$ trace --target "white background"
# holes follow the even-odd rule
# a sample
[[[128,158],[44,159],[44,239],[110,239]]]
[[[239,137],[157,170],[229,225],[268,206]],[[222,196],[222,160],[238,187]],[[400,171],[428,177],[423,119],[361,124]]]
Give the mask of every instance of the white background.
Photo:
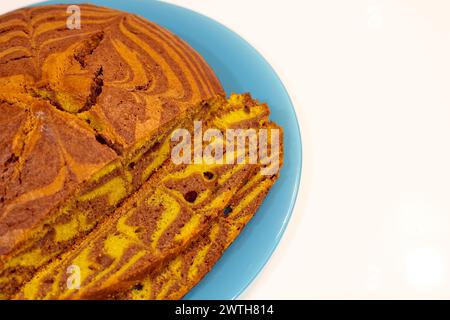
[[[172,2],[195,10],[221,22],[242,36],[264,55],[280,75],[295,104],[302,131],[304,162],[300,192],[291,222],[275,254],[257,279],[241,297],[245,299],[358,298],[450,298],[450,1],[364,0],[267,1],[245,0],[177,0]],[[34,2],[16,0],[11,2],[1,1],[0,13]]]

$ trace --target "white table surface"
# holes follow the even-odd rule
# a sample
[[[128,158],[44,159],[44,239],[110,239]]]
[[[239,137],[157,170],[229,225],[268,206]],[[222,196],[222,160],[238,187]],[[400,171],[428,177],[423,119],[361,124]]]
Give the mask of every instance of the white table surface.
[[[362,0],[259,1],[255,0],[177,0],[172,2],[212,17],[237,32],[261,52],[277,71],[291,95],[297,111],[302,131],[304,162],[300,192],[291,222],[275,254],[249,289],[242,295],[242,299],[363,298],[450,298],[450,1]],[[0,14],[36,1],[17,0],[0,3]]]

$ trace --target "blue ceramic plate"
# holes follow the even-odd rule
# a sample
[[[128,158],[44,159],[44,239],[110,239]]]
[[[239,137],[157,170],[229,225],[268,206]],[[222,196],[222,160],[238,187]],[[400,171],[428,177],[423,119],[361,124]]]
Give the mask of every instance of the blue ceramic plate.
[[[189,299],[235,299],[246,289],[267,262],[278,244],[291,216],[299,186],[302,159],[301,140],[297,119],[292,103],[281,81],[268,63],[258,52],[239,36],[214,20],[184,8],[156,1],[120,0],[87,0],[82,1],[49,1],[38,4],[89,2],[138,14],[167,28],[185,40],[203,56],[216,73],[228,94],[235,92],[249,92],[258,100],[267,102],[271,109],[271,119],[284,128],[284,164],[279,178],[255,216],[239,237],[231,246],[209,274],[184,298]]]

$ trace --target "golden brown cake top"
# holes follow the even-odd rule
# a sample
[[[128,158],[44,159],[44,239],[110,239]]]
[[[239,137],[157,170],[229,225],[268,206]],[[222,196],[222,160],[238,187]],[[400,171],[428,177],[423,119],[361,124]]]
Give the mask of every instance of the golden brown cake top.
[[[0,16],[0,254],[8,251],[23,231],[37,221],[78,186],[111,161],[122,158],[131,153],[201,102],[216,95],[223,95],[223,89],[213,72],[201,56],[182,40],[162,27],[132,14],[91,5],[79,5],[81,12],[80,29],[68,29],[67,24],[67,5],[50,5],[22,9]]]
[[[80,29],[69,29],[66,24],[68,16],[66,4],[21,9],[0,17],[0,74],[2,84],[0,97],[6,100],[15,98],[13,94],[24,93],[46,100],[55,108],[72,114],[89,122],[91,127],[100,132],[120,149],[127,148],[194,104],[223,92],[219,81],[206,63],[189,45],[173,34],[159,26],[135,15],[115,10],[88,5],[80,5],[81,18]],[[8,92],[11,87],[17,92]]]

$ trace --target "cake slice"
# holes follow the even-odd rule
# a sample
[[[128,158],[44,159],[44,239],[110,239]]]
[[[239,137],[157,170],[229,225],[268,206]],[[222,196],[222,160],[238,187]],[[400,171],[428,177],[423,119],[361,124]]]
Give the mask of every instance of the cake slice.
[[[127,288],[146,275],[157,269],[173,256],[177,254],[209,227],[210,223],[221,213],[233,196],[259,166],[255,164],[195,164],[177,165],[168,159],[138,191],[82,242],[58,259],[43,268],[22,289],[17,298],[26,299],[77,299],[102,298]],[[205,128],[261,128],[267,121],[269,111],[267,105],[258,103],[246,95],[231,95],[228,102],[218,106],[214,116],[205,124]],[[71,265],[79,268],[81,279],[80,288],[67,288]]]
[[[79,5],[81,13],[81,29],[67,28],[67,5],[50,5],[22,9],[0,16],[0,190],[0,298],[9,298],[40,268],[82,239],[99,223],[140,187],[169,156],[169,149],[166,141],[172,130],[208,113],[213,101],[224,96],[221,85],[211,69],[199,54],[179,38],[163,28],[132,14],[90,5]]]
[[[124,291],[108,298],[110,299],[131,300],[170,300],[180,299],[192,289],[212,268],[254,215],[267,194],[277,179],[279,174],[278,168],[273,175],[262,175],[260,170],[256,171],[246,184],[235,194],[225,209],[202,236],[189,245],[185,250],[174,258],[159,271],[146,277],[141,281],[136,282],[132,289]],[[272,129],[278,129],[281,133],[281,128],[270,122],[267,126]],[[280,167],[283,160],[281,149],[278,155]],[[270,156],[275,157],[275,153],[270,152]]]

